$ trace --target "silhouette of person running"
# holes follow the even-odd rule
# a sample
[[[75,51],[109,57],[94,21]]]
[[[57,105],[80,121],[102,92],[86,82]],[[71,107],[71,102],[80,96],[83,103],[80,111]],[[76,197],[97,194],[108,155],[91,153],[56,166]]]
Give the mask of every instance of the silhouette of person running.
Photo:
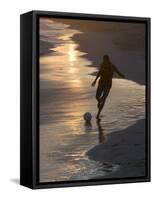
[[[112,86],[112,80],[114,72],[116,72],[120,77],[125,78],[125,76],[117,69],[115,65],[113,65],[110,61],[110,59],[108,55],[104,55],[103,57],[103,61],[98,72],[96,77],[92,84],[92,86],[96,86],[94,85],[96,84],[98,77],[99,79],[98,85],[96,93],[96,98],[98,102],[97,106],[98,108],[98,112],[96,117],[99,121],[100,119],[100,114],[103,108],[107,97],[109,93]]]

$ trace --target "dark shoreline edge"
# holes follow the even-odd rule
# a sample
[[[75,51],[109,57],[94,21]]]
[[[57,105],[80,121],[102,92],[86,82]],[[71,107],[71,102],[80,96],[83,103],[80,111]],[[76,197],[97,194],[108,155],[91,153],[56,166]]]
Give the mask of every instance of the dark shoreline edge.
[[[82,52],[85,52],[86,54],[82,56],[92,62],[92,65],[88,67],[95,67],[97,71],[98,67],[99,68],[103,54],[100,56],[99,54],[101,53],[93,51],[93,56],[92,53],[92,49],[87,46],[82,42],[85,41],[91,41],[91,46],[93,47],[94,44],[92,43],[93,39],[93,37],[89,37],[87,32],[82,33],[84,34],[75,34],[72,38],[72,40],[76,42],[79,45],[77,49]],[[140,68],[140,66],[139,66],[135,68],[133,66],[133,70],[132,72],[131,68],[127,68],[123,69],[119,67],[120,70],[125,74],[127,79],[130,80],[131,80],[141,85],[145,85],[145,77],[144,68]],[[120,77],[116,74],[114,74],[115,79]]]
[[[144,119],[137,121],[137,123],[131,126],[124,130],[116,132],[110,133],[109,137],[105,143],[96,146],[89,150],[87,153],[88,158],[95,161],[103,163],[106,162],[120,165],[119,169],[117,171],[109,173],[109,174],[102,177],[98,177],[98,179],[109,178],[114,178],[141,177],[145,176],[146,172],[145,153],[145,133],[145,119]]]
[[[141,85],[145,85],[145,54],[144,37],[143,30],[138,27],[134,28],[133,35],[134,35],[133,39],[131,36],[132,32],[128,32],[132,26],[126,27],[120,26],[117,24],[111,27],[112,23],[107,25],[106,29],[101,29],[100,25],[97,21],[93,24],[96,29],[96,33],[98,30],[98,37],[91,27],[91,22],[81,23],[80,20],[77,20],[76,23],[70,20],[54,19],[55,22],[61,22],[65,24],[69,25],[68,29],[72,29],[80,31],[82,33],[77,33],[70,38],[79,45],[76,49],[87,54],[81,56],[89,60],[92,64],[87,67],[94,67],[98,69],[102,61],[104,54],[108,54],[111,58],[111,62],[116,65],[121,72],[125,74],[127,80],[131,80]],[[40,43],[42,51],[40,55],[51,53],[54,46],[55,45],[47,42]],[[113,45],[117,46],[117,50],[110,48],[111,37],[108,37],[112,32],[113,36]],[[123,40],[120,36],[127,33],[127,37]],[[121,51],[125,51],[124,55],[128,55],[126,57],[121,55]],[[100,31],[104,31],[104,34],[100,34]],[[119,78],[115,73],[114,77]],[[140,37],[137,36],[140,32]],[[104,40],[104,36],[106,39],[106,35],[107,39]]]

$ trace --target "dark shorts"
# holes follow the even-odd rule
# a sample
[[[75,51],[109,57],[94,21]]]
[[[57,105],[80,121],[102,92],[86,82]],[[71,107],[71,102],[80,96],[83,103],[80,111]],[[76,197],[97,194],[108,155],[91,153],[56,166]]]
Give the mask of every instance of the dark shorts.
[[[112,79],[110,80],[100,79],[98,83],[98,85],[96,93],[96,99],[99,100],[101,100],[99,99],[103,97],[103,96],[107,97],[112,86]]]

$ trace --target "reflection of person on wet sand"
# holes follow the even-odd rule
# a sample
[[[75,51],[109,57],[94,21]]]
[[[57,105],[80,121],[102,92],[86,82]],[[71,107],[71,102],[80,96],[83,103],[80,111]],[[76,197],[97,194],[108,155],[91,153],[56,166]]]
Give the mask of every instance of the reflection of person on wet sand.
[[[112,86],[112,80],[114,72],[115,72],[120,75],[119,76],[123,78],[125,77],[116,67],[116,66],[111,63],[108,55],[104,55],[102,64],[101,65],[96,77],[92,84],[92,86],[95,86],[96,83],[98,78],[100,77],[98,84],[97,90],[96,93],[96,98],[98,102],[97,108],[98,106],[98,112],[96,117],[99,121],[100,119],[100,114],[103,108],[107,97],[109,93]],[[103,96],[102,94],[103,92]]]
[[[100,144],[104,142],[105,138],[104,136],[103,129],[99,120],[97,120],[97,123],[99,135],[99,142]]]
[[[97,120],[96,124],[97,123],[98,130],[99,136],[98,134],[98,139],[100,144],[104,142],[105,139],[102,126],[99,120]],[[84,125],[85,125],[85,133],[89,134],[89,133],[93,131],[92,125],[91,121],[86,121]]]

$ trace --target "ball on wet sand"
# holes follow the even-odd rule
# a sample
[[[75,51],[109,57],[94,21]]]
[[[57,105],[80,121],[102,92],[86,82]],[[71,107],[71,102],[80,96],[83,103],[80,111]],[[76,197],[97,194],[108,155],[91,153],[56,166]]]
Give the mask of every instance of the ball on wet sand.
[[[92,117],[91,113],[90,112],[86,112],[83,117],[85,121],[91,121]]]

